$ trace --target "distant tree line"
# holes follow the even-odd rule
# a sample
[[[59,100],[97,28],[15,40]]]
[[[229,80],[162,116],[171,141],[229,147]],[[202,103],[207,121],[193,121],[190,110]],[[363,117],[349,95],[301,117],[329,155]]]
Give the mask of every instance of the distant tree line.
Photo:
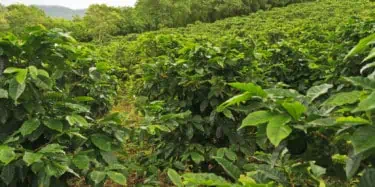
[[[75,37],[82,41],[103,41],[112,36],[126,35],[132,33],[138,33],[155,30],[167,27],[181,27],[198,21],[205,22],[213,22],[217,20],[229,17],[244,15],[260,10],[266,10],[275,7],[285,6],[289,4],[303,2],[313,0],[138,0],[134,7],[112,7],[105,5],[91,5],[83,18],[76,17],[72,20],[68,20],[48,17],[43,11],[34,6],[16,5],[4,6],[0,5],[0,31],[10,31],[16,34],[21,34],[25,27],[41,24],[49,28],[58,27],[72,32]]]

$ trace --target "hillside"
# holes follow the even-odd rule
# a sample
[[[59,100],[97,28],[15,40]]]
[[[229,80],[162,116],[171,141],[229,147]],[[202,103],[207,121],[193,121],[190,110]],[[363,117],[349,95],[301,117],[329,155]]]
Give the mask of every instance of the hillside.
[[[37,7],[43,10],[47,15],[52,17],[59,18],[71,19],[75,16],[80,16],[80,17],[84,16],[86,10],[84,9],[80,9],[76,10],[61,6],[43,5],[34,5]]]

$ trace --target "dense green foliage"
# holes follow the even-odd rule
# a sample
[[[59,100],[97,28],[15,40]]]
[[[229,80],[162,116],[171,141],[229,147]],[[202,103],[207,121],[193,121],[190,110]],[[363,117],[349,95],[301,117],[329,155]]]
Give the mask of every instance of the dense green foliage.
[[[119,164],[113,152],[121,148],[123,139],[123,128],[119,125],[120,119],[118,114],[106,115],[113,104],[117,91],[117,78],[111,75],[111,67],[95,58],[94,54],[88,49],[78,46],[74,39],[58,30],[47,31],[43,28],[38,27],[29,29],[29,35],[24,39],[19,39],[11,34],[0,39],[0,114],[0,124],[2,129],[0,135],[0,154],[1,186],[7,185],[14,186],[48,186],[66,183],[68,178],[75,176],[87,176],[87,182],[98,183],[103,183],[106,176],[121,184],[125,184],[126,180],[123,174],[125,167]]]
[[[371,187],[375,182],[374,105],[375,89],[374,71],[375,47],[375,3],[367,0],[326,0],[294,4],[280,8],[271,8],[303,1],[249,1],[241,0],[219,1],[215,0],[165,1],[139,0],[134,8],[115,8],[96,4],[89,8],[85,17],[69,21],[49,18],[37,9],[18,5],[5,8],[0,13],[0,29],[11,31],[20,37],[4,33],[0,41],[0,124],[3,128],[0,134],[0,186],[16,186],[25,185],[44,186],[57,185],[75,177],[85,177],[84,183],[101,186],[107,181],[130,186],[243,186],[293,186],[350,186]],[[70,32],[81,41],[97,41],[92,43],[81,44],[59,29],[48,30],[43,27],[33,27],[26,30],[18,23],[26,23],[20,12],[38,18],[33,24],[41,24],[51,28],[56,26]],[[119,109],[132,113],[125,117],[110,110],[120,97],[131,109]],[[244,17],[236,17],[215,21],[223,18],[254,13]],[[158,31],[128,35],[152,30]]]
[[[117,8],[104,5],[92,5],[86,10],[83,18],[76,17],[72,20],[52,19],[46,16],[43,11],[34,6],[29,7],[22,5],[14,5],[4,8],[0,6],[0,24],[1,22],[1,14],[5,14],[5,20],[10,25],[4,28],[0,27],[0,31],[9,30],[17,34],[21,33],[23,29],[37,24],[41,24],[50,28],[58,27],[70,32],[80,41],[91,41],[93,40],[101,42],[108,40],[113,36],[126,35],[132,33],[139,33],[147,31],[156,30],[166,27],[179,27],[199,21],[204,22],[211,22],[228,17],[244,15],[261,10],[267,10],[276,7],[285,6],[294,3],[306,2],[311,0],[229,0],[224,1],[220,0],[176,0],[138,0],[135,7],[125,7]]]
[[[137,98],[137,106],[144,116],[141,129],[145,129],[147,141],[155,148],[154,152],[141,160],[144,164],[160,168],[173,168],[179,171],[208,172],[223,176],[234,181],[266,184],[272,182],[286,186],[310,186],[339,183],[349,185],[359,180],[358,171],[352,164],[358,165],[352,147],[356,143],[346,142],[350,134],[343,133],[356,129],[357,125],[369,124],[371,120],[359,115],[350,115],[347,108],[339,108],[348,104],[355,104],[367,92],[353,91],[353,87],[340,78],[358,76],[362,67],[359,63],[365,56],[357,56],[345,59],[346,55],[359,40],[374,32],[374,4],[366,1],[327,1],[293,5],[264,12],[259,12],[248,17],[236,17],[210,24],[199,24],[177,29],[166,29],[137,36],[128,36],[119,41],[112,42],[107,46],[114,51],[112,58],[129,70],[129,82],[136,89],[133,93]],[[212,179],[212,175],[197,176],[188,174],[182,177],[186,185],[203,184],[217,180],[221,181],[223,186],[234,185],[220,179]],[[372,162],[369,156],[370,160],[363,159],[362,166]],[[350,98],[343,102],[341,97]],[[219,185],[214,182],[212,186]],[[247,84],[240,82],[252,82]]]

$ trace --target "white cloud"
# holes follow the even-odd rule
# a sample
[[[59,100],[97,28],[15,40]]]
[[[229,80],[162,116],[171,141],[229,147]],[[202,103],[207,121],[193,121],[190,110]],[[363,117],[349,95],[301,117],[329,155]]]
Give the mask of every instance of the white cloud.
[[[34,4],[41,5],[58,5],[76,9],[81,9],[86,8],[91,4],[106,4],[112,6],[132,6],[135,4],[136,0],[0,0],[0,3],[3,4],[7,5],[16,3],[20,3],[28,5]]]

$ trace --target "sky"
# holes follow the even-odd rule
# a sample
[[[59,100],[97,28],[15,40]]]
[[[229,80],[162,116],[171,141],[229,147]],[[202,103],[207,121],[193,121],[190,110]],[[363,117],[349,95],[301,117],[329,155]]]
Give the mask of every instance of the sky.
[[[135,4],[136,0],[0,0],[0,3],[3,4],[7,5],[16,3],[20,3],[28,5],[34,4],[37,5],[58,5],[68,7],[74,9],[83,9],[89,7],[90,4],[106,4],[112,6],[132,6]]]

